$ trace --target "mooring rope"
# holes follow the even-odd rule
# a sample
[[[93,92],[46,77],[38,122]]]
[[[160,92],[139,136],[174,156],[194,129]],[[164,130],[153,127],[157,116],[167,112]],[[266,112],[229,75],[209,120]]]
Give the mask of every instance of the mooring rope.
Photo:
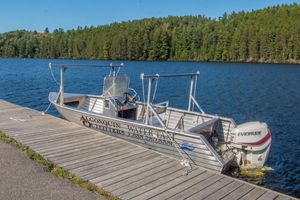
[[[54,81],[57,85],[61,85],[59,83],[55,77],[53,73],[53,71],[51,65],[49,65],[50,72],[52,77]]]
[[[52,104],[51,102],[50,102],[47,108],[45,109],[47,110],[42,111],[41,114],[44,115],[47,113],[50,108]]]

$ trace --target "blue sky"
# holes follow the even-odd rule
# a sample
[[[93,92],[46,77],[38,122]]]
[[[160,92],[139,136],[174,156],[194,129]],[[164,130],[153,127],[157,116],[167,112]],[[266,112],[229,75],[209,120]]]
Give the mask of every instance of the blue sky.
[[[2,0],[0,10],[0,33],[20,29],[43,31],[47,26],[51,31],[56,28],[71,29],[80,26],[95,26],[135,19],[139,19],[153,17],[162,17],[172,15],[180,16],[185,15],[203,15],[214,18],[221,16],[225,12],[230,13],[233,11],[242,11],[240,10],[250,11],[253,9],[260,9],[269,6],[286,3],[291,3],[295,2],[300,3],[300,0]]]

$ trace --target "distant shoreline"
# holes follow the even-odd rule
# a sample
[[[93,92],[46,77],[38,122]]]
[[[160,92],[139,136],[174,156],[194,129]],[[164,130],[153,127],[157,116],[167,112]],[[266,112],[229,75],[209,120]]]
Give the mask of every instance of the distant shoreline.
[[[0,57],[0,61],[2,59],[30,59],[28,60],[32,59],[51,60],[55,59],[60,60],[80,60],[93,61],[112,62],[118,62],[118,61],[122,62],[126,61],[124,62],[189,62],[194,63],[192,62],[207,63],[215,63],[234,64],[261,64],[280,65],[300,65],[300,60],[296,62],[266,62],[246,61],[213,61],[193,60],[123,60],[119,59],[111,60],[95,59],[91,58],[90,59],[82,58],[30,58],[10,57]]]

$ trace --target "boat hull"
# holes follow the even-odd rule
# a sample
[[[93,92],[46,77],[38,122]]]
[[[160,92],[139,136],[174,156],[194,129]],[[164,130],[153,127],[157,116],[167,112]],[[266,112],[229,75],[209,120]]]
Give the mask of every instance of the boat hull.
[[[196,136],[165,129],[159,127],[155,127],[132,121],[119,118],[111,118],[100,114],[96,114],[73,108],[56,104],[52,102],[52,103],[61,115],[67,120],[88,128],[107,134],[114,137],[120,138],[147,148],[157,151],[161,153],[181,160],[183,155],[190,163],[215,171],[221,172],[226,168],[228,163],[225,163],[218,155],[202,135]]]

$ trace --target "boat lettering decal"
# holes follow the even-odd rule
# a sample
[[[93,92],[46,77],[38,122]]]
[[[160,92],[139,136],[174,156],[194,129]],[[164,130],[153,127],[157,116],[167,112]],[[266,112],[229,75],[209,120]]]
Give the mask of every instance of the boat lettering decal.
[[[108,121],[92,117],[82,116],[80,120],[81,122],[82,120],[84,125],[87,124],[92,124],[90,123],[102,125],[110,127],[120,128],[121,127],[120,123],[115,122],[111,121]]]
[[[238,132],[238,136],[257,136],[261,135],[261,131],[258,131],[254,132]]]
[[[84,126],[90,128],[94,129],[124,136],[148,142],[161,144],[169,146],[174,146],[173,143],[173,136],[168,135],[168,134],[163,131],[161,131],[149,128],[145,128],[140,126],[131,125],[127,124],[127,125],[112,121],[109,121],[101,119],[88,116],[81,116],[80,120]]]
[[[123,134],[124,136],[124,131],[119,129],[117,129],[121,127],[120,123],[107,121],[106,120],[98,119],[97,119],[93,117],[86,117],[82,116],[80,120],[85,127],[86,125],[86,127],[98,130],[103,131],[120,134]]]

